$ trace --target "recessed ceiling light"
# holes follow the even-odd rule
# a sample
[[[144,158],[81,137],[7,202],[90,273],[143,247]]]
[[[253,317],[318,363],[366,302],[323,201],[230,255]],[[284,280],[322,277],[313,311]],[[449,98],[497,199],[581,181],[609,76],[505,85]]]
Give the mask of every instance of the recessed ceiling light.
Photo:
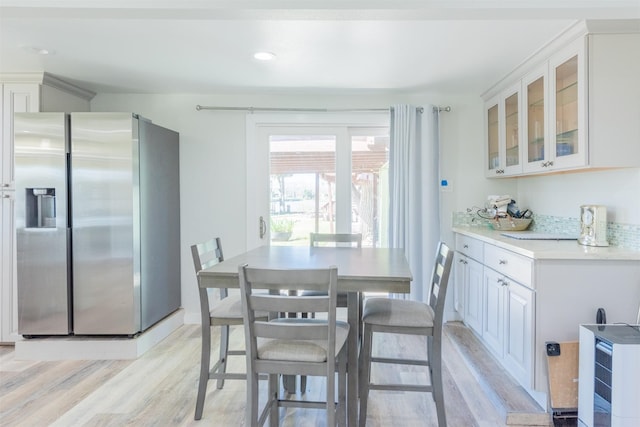
[[[54,54],[56,52],[52,50],[40,47],[32,46],[24,46],[23,49],[28,52],[32,54],[45,56]]]
[[[254,54],[254,58],[260,60],[264,61],[268,61],[272,60],[276,58],[275,54],[271,52],[258,52]]]

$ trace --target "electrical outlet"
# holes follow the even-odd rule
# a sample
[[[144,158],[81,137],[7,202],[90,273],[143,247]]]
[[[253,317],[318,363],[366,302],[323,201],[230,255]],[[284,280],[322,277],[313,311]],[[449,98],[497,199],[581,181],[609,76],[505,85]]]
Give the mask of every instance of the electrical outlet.
[[[561,354],[560,345],[559,343],[555,342],[547,342],[546,344],[546,348],[547,356],[558,356]]]

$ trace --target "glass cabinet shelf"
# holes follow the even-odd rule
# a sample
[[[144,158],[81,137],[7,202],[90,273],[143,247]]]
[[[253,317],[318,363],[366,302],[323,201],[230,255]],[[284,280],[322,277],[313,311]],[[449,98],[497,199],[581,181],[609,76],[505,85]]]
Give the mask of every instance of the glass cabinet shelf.
[[[542,98],[534,101],[530,101],[528,104],[529,109],[534,109],[538,108],[543,109],[544,107],[544,98]]]
[[[578,82],[573,82],[571,84],[558,89],[556,92],[556,100],[559,105],[565,105],[578,100]]]
[[[577,135],[578,129],[573,129],[571,130],[556,134],[556,141],[559,142],[566,142],[566,141],[574,139]]]

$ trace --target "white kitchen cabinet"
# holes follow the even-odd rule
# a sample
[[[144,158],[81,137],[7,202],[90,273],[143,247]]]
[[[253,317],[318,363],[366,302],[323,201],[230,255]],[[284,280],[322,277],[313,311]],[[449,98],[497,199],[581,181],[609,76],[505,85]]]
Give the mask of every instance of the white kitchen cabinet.
[[[502,132],[504,125],[498,123],[508,117],[497,108],[502,105],[499,100],[516,87],[520,87],[521,107],[520,111],[521,120],[518,135],[522,160],[520,166],[509,169],[505,160],[491,160],[498,166],[491,168],[492,163],[486,163],[486,177],[515,176],[594,168],[640,167],[640,145],[628,142],[640,139],[640,126],[637,119],[640,115],[640,55],[640,34],[636,28],[616,28],[625,23],[613,23],[611,29],[588,21],[579,23],[545,46],[483,95],[486,102],[485,114],[495,103],[497,119],[495,127]],[[510,133],[496,133],[499,144],[508,144]],[[489,147],[491,122],[486,119],[487,133],[484,140]]]
[[[0,218],[1,246],[2,258],[1,262],[0,291],[2,298],[0,305],[0,342],[14,342],[19,338],[17,320],[17,292],[14,205],[15,198],[14,173],[13,116],[14,112],[30,112],[39,111],[40,99],[39,84],[29,83],[2,84],[3,93],[2,112],[2,191],[0,195],[2,199],[2,214]]]
[[[39,111],[40,99],[40,92],[39,85],[34,83],[6,83],[2,85],[3,92],[2,103],[2,189],[14,189],[14,169],[13,160],[14,156],[13,147],[13,114],[16,112],[35,112]]]
[[[501,111],[498,97],[497,96],[485,102],[485,122],[486,130],[485,139],[486,143],[485,148],[485,161],[486,175],[489,177],[504,174],[504,165],[500,151],[500,113]]]
[[[456,247],[455,288],[454,303],[458,311],[466,324],[474,330],[477,334],[481,335],[483,326],[482,298],[483,280],[483,267],[481,263],[483,256],[483,243],[478,240],[457,234],[456,237]]]
[[[586,38],[578,38],[555,54],[544,64],[545,71],[543,77],[547,84],[526,78],[527,89],[532,95],[532,103],[528,104],[533,121],[533,130],[535,135],[537,123],[539,137],[529,141],[529,151],[524,170],[533,173],[557,170],[564,170],[588,166],[586,126],[587,95],[586,90]],[[539,120],[536,102],[541,96],[548,100],[542,111],[544,121]],[[546,123],[547,134],[540,137],[540,123]],[[541,88],[546,91],[542,94],[537,92]]]
[[[467,315],[463,321],[474,330],[481,341],[504,367],[544,409],[547,405],[548,378],[545,343],[549,341],[577,341],[580,324],[595,323],[597,308],[605,308],[609,323],[635,323],[640,297],[640,254],[636,251],[613,247],[603,248],[586,248],[573,241],[531,241],[510,239],[495,231],[479,227],[461,227],[455,229],[457,252],[462,242],[482,253],[480,266],[483,280],[481,333],[471,326],[470,319]]]
[[[454,309],[458,314],[461,320],[464,320],[464,315],[466,304],[465,287],[467,267],[466,266],[468,257],[456,251],[454,254],[453,267],[453,299]]]
[[[0,279],[2,286],[0,293],[2,300],[0,304],[0,320],[2,328],[0,342],[13,342],[18,338],[17,333],[17,286],[15,270],[14,266],[16,265],[14,211],[15,191],[2,191],[0,194],[0,223],[2,226],[2,239],[0,245],[0,250],[2,257],[0,268],[1,275]]]
[[[483,268],[481,263],[471,258],[467,257],[465,267],[465,302],[464,315],[465,323],[479,334],[482,335],[483,325],[483,313],[482,308],[483,296]]]
[[[500,360],[508,371],[526,388],[531,388],[533,384],[533,369],[531,364],[533,349],[533,309],[534,293],[531,288],[533,264],[532,260],[501,248],[485,243],[484,254],[484,272],[483,307],[484,325],[482,339],[491,352]]]
[[[493,353],[498,359],[502,359],[504,352],[504,334],[505,312],[504,278],[501,274],[489,268],[484,268],[483,309],[484,324],[482,334],[482,338],[485,344]]]
[[[532,351],[533,347],[533,309],[534,291],[503,275],[485,266],[484,271],[484,304],[483,308],[484,324],[482,339],[491,352],[501,361],[507,370],[525,387],[533,387]]]
[[[534,294],[532,290],[509,279],[505,279],[505,321],[503,362],[508,371],[526,388],[533,388],[533,342]]]
[[[549,102],[548,97],[548,68],[546,62],[544,66],[538,67],[526,75],[522,80],[522,93],[525,119],[523,121],[523,142],[525,140],[523,154],[523,168],[524,172],[538,171],[545,160],[545,153],[549,152],[548,124],[548,119],[547,115]]]
[[[520,83],[518,82],[505,90],[498,96],[486,103],[485,112],[485,118],[487,125],[486,146],[486,175],[490,177],[497,176],[508,176],[520,174],[522,170],[522,150],[521,146],[522,120],[522,101]]]
[[[20,338],[17,332],[17,291],[14,204],[15,197],[14,170],[13,115],[18,112],[61,111],[90,111],[90,100],[95,94],[72,85],[44,73],[26,73],[24,74],[0,74],[0,83],[2,88],[1,117],[2,125],[1,144],[1,185],[0,198],[2,202],[2,213],[0,217],[1,246],[2,258],[0,262],[0,343],[11,343]]]

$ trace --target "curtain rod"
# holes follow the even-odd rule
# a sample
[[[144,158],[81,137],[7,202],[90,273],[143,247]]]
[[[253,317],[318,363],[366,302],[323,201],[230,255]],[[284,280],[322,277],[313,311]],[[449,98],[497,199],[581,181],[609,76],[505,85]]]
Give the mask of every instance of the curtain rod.
[[[289,108],[275,107],[271,108],[267,107],[235,107],[213,106],[208,106],[196,105],[196,110],[198,111],[202,110],[225,111],[247,111],[252,113],[255,112],[386,112],[390,110],[390,108],[362,108],[358,109],[354,108],[337,109],[319,108]],[[450,106],[446,106],[444,107],[434,107],[434,110],[448,112],[452,111]],[[421,113],[424,111],[423,107],[417,107],[416,109]]]

